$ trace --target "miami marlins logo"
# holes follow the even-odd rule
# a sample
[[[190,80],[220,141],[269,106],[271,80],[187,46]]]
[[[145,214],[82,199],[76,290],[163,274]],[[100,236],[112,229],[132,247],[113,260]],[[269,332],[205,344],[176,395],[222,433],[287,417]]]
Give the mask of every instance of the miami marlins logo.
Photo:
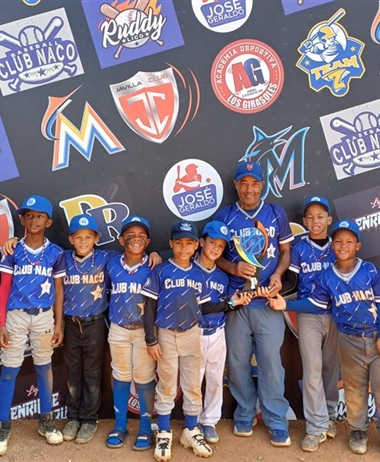
[[[79,87],[68,95],[63,97],[49,97],[49,102],[48,107],[42,121],[41,128],[42,133],[45,138],[54,142],[54,151],[52,169],[54,171],[69,167],[70,151],[71,145],[88,161],[90,162],[95,138],[100,142],[110,155],[123,151],[124,147],[90,105],[87,101],[86,103],[82,118],[81,129],[76,128],[69,119],[61,112],[73,101],[69,98],[81,87]]]
[[[190,71],[194,85],[192,90],[191,82],[187,82],[181,72],[173,66],[161,71],[155,72],[139,72],[129,79],[110,86],[111,92],[120,115],[129,127],[137,134],[146,140],[162,144],[171,134],[177,120],[179,109],[179,93],[174,73],[175,72],[188,92],[187,103],[188,107],[183,121],[176,134],[180,133],[192,115],[192,121],[199,110],[200,95],[199,86],[194,74]]]
[[[260,164],[263,170],[265,182],[262,192],[262,198],[265,199],[271,190],[276,197],[282,197],[281,192],[284,186],[286,180],[289,176],[290,189],[295,189],[305,185],[304,174],[305,138],[310,127],[301,128],[288,138],[283,137],[292,129],[292,125],[272,135],[268,135],[262,130],[254,125],[253,130],[254,137],[252,142],[247,149],[245,155],[238,161],[247,161],[252,160]]]
[[[300,46],[297,51],[302,55],[296,66],[309,75],[309,87],[318,92],[324,88],[328,88],[334,97],[342,97],[348,93],[351,79],[356,79],[361,78],[365,71],[365,68],[361,58],[362,52],[365,46],[363,42],[347,35],[347,31],[337,22],[347,13],[341,8],[327,21],[321,22],[311,29],[307,38]]]

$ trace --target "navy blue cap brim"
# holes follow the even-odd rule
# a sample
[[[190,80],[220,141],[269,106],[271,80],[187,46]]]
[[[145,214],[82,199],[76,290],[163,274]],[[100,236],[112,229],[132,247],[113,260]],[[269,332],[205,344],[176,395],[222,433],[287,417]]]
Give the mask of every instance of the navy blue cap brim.
[[[137,226],[143,228],[146,232],[149,238],[150,236],[150,230],[146,225],[141,222],[137,221],[134,221],[127,224],[122,227],[120,232],[120,236],[129,228],[133,226]]]
[[[182,232],[173,233],[171,237],[171,239],[177,240],[183,238],[189,238],[194,240],[199,241],[199,237],[191,233],[184,231],[180,231]]]

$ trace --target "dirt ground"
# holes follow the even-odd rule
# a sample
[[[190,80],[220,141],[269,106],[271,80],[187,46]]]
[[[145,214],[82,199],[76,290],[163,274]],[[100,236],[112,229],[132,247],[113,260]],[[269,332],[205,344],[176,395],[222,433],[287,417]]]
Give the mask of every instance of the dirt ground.
[[[220,435],[220,442],[212,446],[214,451],[212,458],[214,462],[220,461],[251,462],[259,461],[266,462],[285,462],[289,461],[304,462],[331,462],[376,461],[380,460],[380,450],[378,436],[374,422],[371,423],[370,435],[367,454],[361,456],[351,453],[348,447],[348,439],[349,429],[346,423],[337,423],[338,435],[334,440],[326,440],[315,453],[304,453],[300,448],[300,443],[304,435],[304,422],[299,420],[290,422],[290,432],[292,439],[292,446],[285,448],[276,448],[270,445],[270,439],[269,434],[261,421],[255,428],[253,436],[247,438],[237,437],[232,434],[232,420],[222,420],[218,425],[218,431]],[[133,441],[137,432],[138,421],[134,419],[129,422],[129,434],[124,447],[117,449],[110,449],[106,447],[104,442],[108,433],[112,428],[113,420],[103,420],[99,422],[97,433],[92,441],[84,445],[79,445],[72,442],[65,442],[59,446],[49,446],[42,437],[38,436],[36,421],[32,420],[22,420],[13,422],[12,431],[7,454],[1,459],[5,461],[15,461],[81,462],[126,462],[138,462],[153,461],[153,451],[137,452],[132,450]],[[182,422],[173,420],[172,425],[174,435],[172,453],[172,459],[181,462],[200,461],[193,454],[190,449],[184,449],[179,443]],[[58,427],[65,426],[63,420]]]

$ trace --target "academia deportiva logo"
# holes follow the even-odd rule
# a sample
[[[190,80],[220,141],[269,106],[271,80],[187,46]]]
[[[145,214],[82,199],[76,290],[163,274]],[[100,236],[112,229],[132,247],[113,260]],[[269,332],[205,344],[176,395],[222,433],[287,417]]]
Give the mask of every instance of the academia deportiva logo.
[[[255,113],[265,110],[274,103],[281,93],[284,83],[284,69],[280,58],[276,52],[266,44],[260,41],[251,39],[242,39],[229,44],[220,51],[213,63],[211,73],[211,83],[215,94],[221,103],[229,109],[239,113],[248,114]]]

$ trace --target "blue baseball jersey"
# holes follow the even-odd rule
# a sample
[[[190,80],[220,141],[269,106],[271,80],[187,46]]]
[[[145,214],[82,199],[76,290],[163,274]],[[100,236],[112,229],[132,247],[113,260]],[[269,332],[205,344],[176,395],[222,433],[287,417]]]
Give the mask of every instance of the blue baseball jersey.
[[[197,266],[192,263],[189,267],[185,269],[177,265],[170,259],[154,268],[151,275],[146,282],[141,292],[148,297],[157,300],[157,311],[155,324],[160,327],[172,330],[186,331],[199,324],[201,316],[201,310],[200,305],[211,300],[210,299],[204,275]]]
[[[291,256],[289,269],[298,274],[297,295],[298,299],[303,299],[309,297],[315,288],[315,280],[320,276],[321,272],[329,268],[336,258],[331,248],[331,237],[324,246],[320,246],[309,238],[309,236],[303,236],[291,249]],[[315,314],[325,314],[326,310],[316,307],[315,308]]]
[[[313,304],[323,309],[331,305],[333,318],[337,325],[338,330],[347,334],[356,334],[364,332],[371,332],[379,329],[378,304],[380,301],[380,274],[377,269],[372,263],[358,259],[358,262],[354,270],[349,274],[341,274],[334,265],[322,272],[316,281],[316,285],[314,291],[309,299]],[[291,309],[291,302],[288,302],[289,309]]]
[[[66,265],[66,275],[64,279],[64,314],[70,316],[85,317],[97,315],[105,311],[108,305],[106,295],[108,280],[105,269],[110,257],[114,252],[99,250],[94,248],[93,253],[83,259],[75,257],[75,251],[65,251]]]
[[[218,303],[222,301],[226,298],[228,283],[228,277],[225,273],[215,266],[210,270],[205,268],[194,259],[194,263],[198,269],[199,268],[204,275],[206,286],[210,296],[211,303]],[[219,313],[214,313],[202,315],[200,321],[200,328],[216,328],[224,326],[226,318],[226,314],[223,312]]]
[[[123,254],[119,254],[110,259],[106,267],[111,283],[111,292],[109,314],[111,322],[121,325],[143,324],[143,318],[145,302],[145,298],[142,292],[142,287],[151,273],[151,269],[148,265],[148,256],[144,256],[141,262],[137,265],[130,267],[125,263]]]
[[[60,278],[65,276],[65,264],[64,251],[58,246],[45,238],[43,246],[38,249],[33,249],[26,245],[23,238],[18,244],[14,250],[13,255],[3,256],[0,265],[0,271],[13,275],[11,288],[7,306],[8,311],[15,309],[46,308],[50,307],[54,304],[55,298],[55,293],[54,278]]]
[[[242,209],[238,203],[225,207],[215,214],[214,219],[224,222],[231,230],[232,238],[224,253],[224,257],[230,262],[237,263],[240,261],[244,261],[236,249],[233,239],[249,234],[251,228],[255,227],[255,222],[259,220],[266,229],[268,236],[268,245],[265,253],[262,258],[261,265],[264,267],[259,270],[259,283],[263,286],[268,286],[270,277],[276,269],[279,257],[279,244],[289,243],[294,239],[287,216],[283,208],[276,204],[272,204],[261,200],[258,207],[254,211],[250,212]],[[242,289],[246,281],[246,279],[229,274],[229,284],[228,295],[232,295],[236,289]],[[262,307],[264,303],[262,298],[253,298],[247,308],[257,308]]]

